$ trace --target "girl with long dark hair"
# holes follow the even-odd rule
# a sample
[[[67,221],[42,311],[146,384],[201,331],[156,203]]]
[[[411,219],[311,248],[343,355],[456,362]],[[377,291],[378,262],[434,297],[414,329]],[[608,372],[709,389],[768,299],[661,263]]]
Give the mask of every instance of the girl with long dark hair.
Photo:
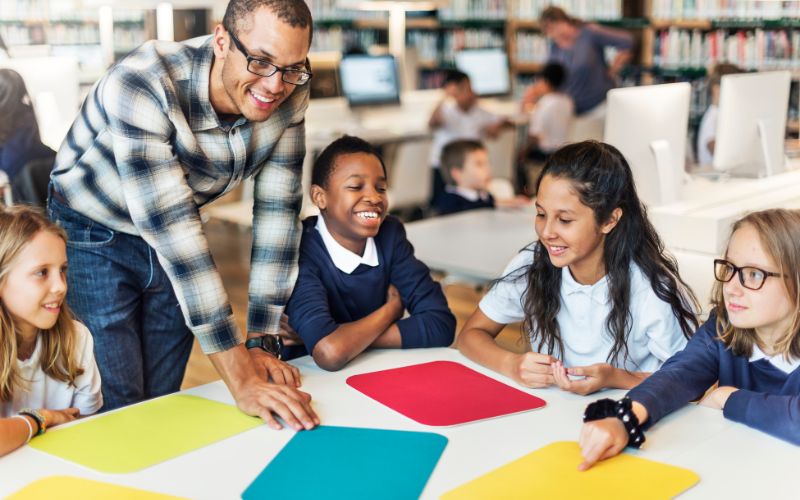
[[[679,276],[676,261],[667,254],[637,195],[630,167],[616,147],[588,140],[560,148],[548,160],[539,179],[535,225],[539,240],[521,251],[507,267],[503,277],[494,283],[457,338],[457,346],[466,356],[529,387],[544,387],[554,384],[572,392],[587,394],[607,387],[632,388],[683,346],[698,324],[694,312],[699,307],[692,292]],[[520,354],[502,349],[493,340],[508,323],[520,322],[533,351]]]

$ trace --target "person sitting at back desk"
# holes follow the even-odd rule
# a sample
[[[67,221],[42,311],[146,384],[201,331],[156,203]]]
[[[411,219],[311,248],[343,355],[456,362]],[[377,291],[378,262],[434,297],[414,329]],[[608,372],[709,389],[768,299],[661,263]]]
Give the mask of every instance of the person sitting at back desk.
[[[22,201],[32,201],[29,196],[21,196],[19,175],[30,161],[40,159],[54,161],[55,152],[41,142],[37,120],[23,79],[20,74],[11,69],[0,69],[0,116],[4,117],[0,122],[0,168],[7,176],[12,185],[15,199],[23,198]]]

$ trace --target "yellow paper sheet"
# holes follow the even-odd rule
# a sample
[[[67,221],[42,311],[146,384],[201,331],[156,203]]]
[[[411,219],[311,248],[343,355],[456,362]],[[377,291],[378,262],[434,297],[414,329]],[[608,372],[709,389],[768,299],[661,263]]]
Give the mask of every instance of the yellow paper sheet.
[[[233,406],[194,396],[176,394],[149,401],[91,419],[73,426],[61,429],[56,428],[30,442],[32,447],[101,472],[114,473],[130,473],[170,459],[258,426],[263,423],[260,419],[247,416]]]
[[[628,499],[636,500],[673,498],[699,481],[699,476],[689,470],[625,454],[598,463],[586,472],[576,470],[582,459],[577,442],[555,442],[444,494],[441,498],[445,500],[459,500],[497,498],[508,499],[552,498],[565,499],[582,498],[623,500]]]
[[[40,500],[44,499],[77,500],[175,500],[181,498],[162,494],[75,477],[59,476],[53,476],[38,480],[32,483],[8,497],[8,500]]]

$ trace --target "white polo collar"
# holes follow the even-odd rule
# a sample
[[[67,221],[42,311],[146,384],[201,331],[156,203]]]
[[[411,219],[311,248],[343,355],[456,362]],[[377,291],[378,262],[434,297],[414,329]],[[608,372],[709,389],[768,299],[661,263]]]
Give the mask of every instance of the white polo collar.
[[[489,199],[489,192],[455,186],[446,186],[445,190],[451,193],[457,194],[471,202],[476,202],[480,200],[485,201]]]
[[[771,357],[767,355],[754,343],[753,348],[753,352],[749,360],[752,363],[764,359],[768,360],[771,364],[785,373],[791,373],[800,366],[800,359],[795,359],[788,362],[781,353]]]
[[[363,256],[360,256],[338,243],[330,233],[323,218],[321,214],[317,218],[316,229],[320,234],[324,245],[336,268],[347,274],[351,274],[361,263],[376,268],[379,264],[378,256],[374,238],[371,237],[367,239]]]
[[[593,285],[585,285],[580,283],[575,280],[570,271],[568,266],[562,267],[562,290],[565,295],[570,295],[579,293],[587,295],[595,302],[599,304],[606,304],[608,301],[608,275],[606,275]]]

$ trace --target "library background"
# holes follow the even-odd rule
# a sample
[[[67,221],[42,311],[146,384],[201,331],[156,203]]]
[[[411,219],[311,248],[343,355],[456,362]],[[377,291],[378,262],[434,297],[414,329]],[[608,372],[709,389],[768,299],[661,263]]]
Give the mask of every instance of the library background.
[[[402,151],[387,135],[387,117],[395,113],[404,127],[402,138],[427,133],[427,116],[441,95],[419,93],[428,89],[440,89],[448,70],[458,68],[469,74],[477,94],[494,100],[487,107],[509,117],[518,125],[516,137],[491,151],[495,176],[512,179],[518,192],[524,184],[517,163],[525,143],[526,117],[520,116],[518,103],[549,59],[549,43],[538,22],[541,11],[552,4],[563,8],[569,15],[581,20],[631,32],[635,41],[632,58],[616,76],[618,88],[687,81],[690,85],[689,113],[684,141],[672,155],[697,165],[696,136],[703,115],[711,100],[707,71],[719,63],[731,63],[749,72],[787,71],[790,81],[785,113],[784,139],[798,138],[798,76],[800,72],[800,1],[712,0],[445,0],[412,1],[308,0],[315,23],[310,59],[314,73],[309,123],[314,151],[340,133],[357,133],[386,146],[391,164]],[[208,34],[222,18],[227,0],[2,0],[0,8],[0,65],[14,68],[23,75],[36,111],[43,142],[57,151],[86,93],[108,68],[140,44],[151,39],[182,41]],[[575,121],[573,138],[608,139],[610,117],[598,126]],[[325,121],[336,114],[343,101],[350,126]],[[798,146],[794,140],[781,153],[793,154]],[[613,61],[615,49],[606,47],[605,60]],[[402,193],[395,198],[403,205]]]

